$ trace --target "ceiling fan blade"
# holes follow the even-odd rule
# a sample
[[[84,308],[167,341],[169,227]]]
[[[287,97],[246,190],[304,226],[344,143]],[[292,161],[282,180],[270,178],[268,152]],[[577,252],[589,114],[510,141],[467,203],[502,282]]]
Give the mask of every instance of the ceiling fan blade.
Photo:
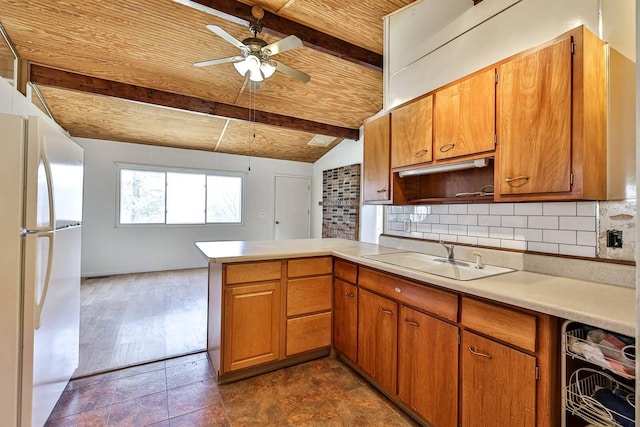
[[[246,50],[247,49],[245,45],[220,27],[216,25],[207,24],[206,27],[208,29],[229,43],[233,45],[242,50]]]
[[[268,55],[274,55],[290,50],[303,46],[302,42],[297,36],[291,35],[287,37],[263,47],[261,51],[265,54],[268,50]]]
[[[304,83],[310,82],[311,77],[307,74],[291,67],[287,65],[277,61],[273,61],[276,65],[276,70],[296,79]]]
[[[245,59],[244,58],[243,56],[234,56],[232,57],[228,57],[210,60],[205,61],[197,62],[193,64],[194,66],[201,67],[220,64],[232,62],[238,62]]]

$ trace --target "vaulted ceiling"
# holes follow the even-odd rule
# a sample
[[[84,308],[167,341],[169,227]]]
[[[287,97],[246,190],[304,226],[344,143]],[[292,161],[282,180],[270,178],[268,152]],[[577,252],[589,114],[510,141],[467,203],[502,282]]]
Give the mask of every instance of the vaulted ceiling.
[[[230,0],[159,0],[151,1],[113,0],[101,2],[57,0],[3,0],[0,6],[0,20],[24,67],[25,80],[34,84],[57,122],[73,136],[313,162],[344,138],[356,139],[362,122],[382,109],[382,83],[383,17],[414,0],[260,0],[249,2]],[[238,40],[253,36],[248,27],[255,4],[265,9],[261,37],[269,44],[293,33],[303,40],[304,47],[279,53],[276,59],[311,76],[311,80],[305,84],[278,71],[255,88],[228,63],[196,68],[194,62],[239,55],[238,49],[207,29],[206,24],[218,25]],[[307,144],[316,135],[326,135],[326,147]]]

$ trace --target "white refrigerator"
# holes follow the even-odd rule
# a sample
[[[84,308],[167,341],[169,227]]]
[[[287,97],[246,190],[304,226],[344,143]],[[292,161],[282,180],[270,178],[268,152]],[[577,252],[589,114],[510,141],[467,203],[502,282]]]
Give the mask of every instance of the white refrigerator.
[[[0,410],[3,426],[43,427],[78,364],[79,352],[80,271],[83,175],[83,149],[57,128],[40,118],[0,114]]]

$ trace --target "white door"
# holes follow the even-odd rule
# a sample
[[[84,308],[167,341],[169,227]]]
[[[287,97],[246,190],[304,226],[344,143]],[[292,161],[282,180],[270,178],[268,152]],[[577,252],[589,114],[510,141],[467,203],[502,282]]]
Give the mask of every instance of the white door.
[[[310,238],[310,177],[282,176],[275,176],[275,213],[274,218],[275,222],[274,231],[274,240]]]

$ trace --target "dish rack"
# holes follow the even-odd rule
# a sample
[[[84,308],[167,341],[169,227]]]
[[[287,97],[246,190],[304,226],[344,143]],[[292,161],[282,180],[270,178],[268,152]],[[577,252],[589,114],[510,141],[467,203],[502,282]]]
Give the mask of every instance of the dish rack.
[[[569,385],[565,388],[566,410],[595,425],[601,426],[622,427],[634,425],[634,420],[620,411],[616,411],[606,406],[594,396],[600,390],[608,390],[615,396],[627,403],[630,407],[634,407],[635,394],[633,389],[617,381],[609,374],[589,368],[580,368],[573,372],[569,381]]]
[[[563,326],[562,342],[563,352],[562,363],[563,403],[562,426],[566,426],[567,414],[575,415],[595,426],[610,427],[635,427],[635,391],[630,380],[635,378],[635,342],[625,344],[630,341],[627,337],[617,336],[625,339],[625,343],[616,342],[613,338],[611,341],[616,343],[617,347],[612,347],[609,341],[601,345],[592,341],[593,336],[587,337],[587,330],[595,330],[597,334],[603,333],[607,336],[608,332],[570,321],[566,321]],[[583,364],[568,375],[566,362],[569,357],[590,363],[588,365]]]
[[[620,344],[621,348],[613,346],[607,341],[603,340],[605,344],[597,343],[587,340],[587,333],[583,327],[579,327],[564,332],[565,340],[564,345],[566,354],[574,358],[580,359],[599,366],[614,373],[626,379],[635,379],[635,344],[621,346],[625,343]],[[602,331],[607,336],[613,335]],[[584,351],[585,349],[592,352],[589,353]],[[617,340],[614,336],[611,340]]]

